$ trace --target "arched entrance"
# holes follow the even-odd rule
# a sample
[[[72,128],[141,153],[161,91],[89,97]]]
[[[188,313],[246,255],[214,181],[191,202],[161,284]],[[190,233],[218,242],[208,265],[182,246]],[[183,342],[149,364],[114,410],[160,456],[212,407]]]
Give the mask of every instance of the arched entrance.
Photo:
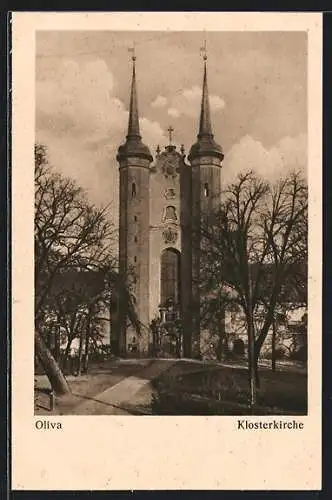
[[[181,332],[180,311],[181,295],[180,297],[181,283],[181,255],[179,251],[174,248],[171,247],[164,249],[161,255],[160,295],[160,319],[159,332],[157,342],[160,356],[166,356],[179,357],[181,354]]]
[[[165,307],[167,302],[171,299],[174,303],[175,307],[180,305],[180,272],[181,256],[179,251],[171,247],[164,249],[161,255],[161,274],[160,278],[161,282],[161,292],[160,303],[162,307]]]

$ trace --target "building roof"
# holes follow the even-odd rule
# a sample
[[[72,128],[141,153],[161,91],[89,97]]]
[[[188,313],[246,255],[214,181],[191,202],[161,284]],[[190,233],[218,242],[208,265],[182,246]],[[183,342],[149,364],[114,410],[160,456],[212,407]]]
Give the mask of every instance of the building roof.
[[[199,130],[196,143],[191,148],[188,157],[189,161],[197,157],[206,156],[214,156],[222,160],[224,156],[220,145],[215,142],[212,130],[211,117],[207,79],[207,68],[206,57],[204,60],[204,68],[202,92],[201,109],[200,113]]]
[[[140,134],[137,93],[136,82],[136,75],[135,58],[133,56],[132,77],[129,112],[128,131],[126,138],[126,142],[118,148],[117,160],[119,161],[124,158],[129,157],[138,157],[149,160],[150,162],[153,160],[149,148],[142,142],[142,138]]]
[[[100,271],[85,271],[71,270],[65,272],[56,274],[53,280],[52,287],[52,292],[56,294],[74,291],[84,290],[87,295],[91,297],[96,296],[105,290],[105,274]]]

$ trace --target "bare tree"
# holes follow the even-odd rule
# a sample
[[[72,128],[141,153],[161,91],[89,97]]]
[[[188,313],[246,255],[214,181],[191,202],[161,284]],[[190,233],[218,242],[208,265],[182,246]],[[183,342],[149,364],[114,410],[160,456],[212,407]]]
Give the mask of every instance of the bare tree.
[[[114,232],[110,219],[109,207],[98,208],[88,203],[83,190],[73,181],[62,176],[54,171],[48,162],[46,148],[41,145],[35,145],[35,152],[35,352],[45,371],[55,392],[61,394],[69,391],[68,385],[58,365],[46,345],[40,333],[40,324],[47,313],[48,302],[56,276],[71,269],[78,271],[97,268],[111,260],[110,251],[113,242]]]
[[[214,301],[218,298],[221,308],[232,302],[237,302],[243,311],[246,321],[249,340],[248,344],[254,347],[250,357],[249,351],[249,368],[253,366],[256,374],[256,383],[259,384],[257,365],[261,350],[273,323],[278,305],[284,301],[299,301],[306,305],[307,233],[307,188],[306,183],[299,173],[292,172],[272,186],[252,172],[239,175],[222,195],[220,209],[209,221],[209,225],[202,227],[202,236],[206,242],[202,249],[207,248],[203,259],[202,286],[209,289]],[[254,319],[258,316],[262,317],[263,310],[263,319],[259,328]]]
[[[306,183],[299,173],[293,172],[273,186],[264,212],[261,217],[261,224],[264,240],[264,251],[267,255],[267,262],[270,266],[265,266],[261,282],[256,283],[255,290],[255,300],[262,305],[265,311],[265,321],[256,338],[255,345],[256,366],[261,349],[270,328],[275,318],[275,313],[278,305],[286,302],[306,305],[307,301],[307,239],[308,193]]]

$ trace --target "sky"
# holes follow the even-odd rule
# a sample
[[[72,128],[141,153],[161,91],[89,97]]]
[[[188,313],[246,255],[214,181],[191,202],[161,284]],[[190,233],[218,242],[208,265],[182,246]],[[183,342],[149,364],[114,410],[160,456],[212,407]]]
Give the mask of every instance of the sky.
[[[116,211],[118,204],[118,165],[116,161],[116,152],[119,145],[124,142],[127,129],[129,97],[131,78],[131,55],[128,50],[135,44],[138,99],[142,139],[154,155],[158,144],[162,147],[169,143],[167,129],[170,125],[174,128],[173,141],[178,146],[184,144],[187,153],[197,137],[203,72],[203,63],[200,51],[204,38],[202,32],[38,31],[36,37],[36,140],[47,146],[51,163],[62,173],[73,178],[86,190],[92,203],[99,204],[111,203]],[[306,174],[307,162],[307,40],[305,32],[242,32],[207,32],[208,82],[213,130],[217,142],[222,146],[225,155],[222,174],[224,183],[231,181],[241,171],[252,169],[272,181],[291,168],[302,169]]]

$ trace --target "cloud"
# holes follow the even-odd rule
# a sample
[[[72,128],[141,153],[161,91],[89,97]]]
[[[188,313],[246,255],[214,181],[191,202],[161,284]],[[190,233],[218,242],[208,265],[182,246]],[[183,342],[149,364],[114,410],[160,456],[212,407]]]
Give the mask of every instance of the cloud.
[[[223,168],[223,183],[227,183],[233,180],[238,173],[253,170],[267,179],[272,181],[277,179],[281,175],[285,174],[289,171],[294,169],[302,171],[306,176],[307,166],[307,138],[305,134],[301,134],[295,137],[286,136],[280,140],[277,144],[270,148],[266,148],[261,142],[248,135],[242,137],[240,141],[232,146],[225,156]]]
[[[193,86],[193,87],[189,89],[185,89],[182,91],[182,95],[186,100],[191,101],[196,101],[201,98],[202,92],[201,88],[198,86]]]
[[[36,87],[37,109],[37,128],[40,113],[44,114],[44,120],[47,116],[52,120],[54,133],[65,134],[69,132],[76,136],[87,136],[94,140],[108,133],[112,127],[123,127],[126,116],[123,103],[111,95],[115,84],[112,73],[108,69],[106,63],[102,60],[91,61],[81,66],[71,60],[65,60],[58,68],[51,80],[37,80]]]
[[[202,95],[202,91],[201,87],[195,85],[190,88],[185,89],[180,92],[172,101],[172,107],[169,109],[175,109],[177,112],[177,118],[181,115],[190,116],[188,117],[194,118],[198,116],[201,102]],[[212,112],[220,112],[225,106],[225,102],[220,96],[216,95],[209,95],[210,108]]]
[[[140,124],[141,134],[143,138],[143,142],[150,147],[153,147],[158,144],[165,140],[164,131],[161,126],[159,122],[153,121],[146,118],[140,119]]]
[[[68,135],[64,137],[55,137],[50,131],[42,130],[36,132],[36,140],[47,145],[49,159],[51,164],[62,174],[70,177],[86,190],[91,202],[97,205],[102,205],[111,204],[113,216],[113,220],[116,224],[118,217],[117,209],[118,205],[118,168],[115,159],[116,150],[110,146],[92,150],[86,147],[82,147],[82,143],[80,139]]]
[[[178,118],[180,115],[181,113],[177,110],[179,109],[173,108],[169,108],[167,112],[168,114],[169,115],[175,118]]]
[[[225,106],[225,101],[219,96],[215,95],[211,95],[209,98],[211,110],[213,111],[217,111],[223,109]]]
[[[87,189],[94,202],[100,201],[107,203],[113,200],[117,204],[117,193],[113,190],[117,175],[116,150],[125,138],[128,120],[128,111],[123,102],[114,95],[117,83],[104,60],[96,60],[79,64],[72,60],[66,60],[52,70],[52,78],[36,80],[36,138],[48,147],[52,163],[59,170],[77,180],[83,188]],[[162,141],[163,131],[159,123],[143,117],[140,121],[144,142],[152,147]]]
[[[158,95],[155,100],[151,103],[151,106],[155,108],[161,108],[166,106],[167,104],[167,98],[163,96],[159,95]]]

